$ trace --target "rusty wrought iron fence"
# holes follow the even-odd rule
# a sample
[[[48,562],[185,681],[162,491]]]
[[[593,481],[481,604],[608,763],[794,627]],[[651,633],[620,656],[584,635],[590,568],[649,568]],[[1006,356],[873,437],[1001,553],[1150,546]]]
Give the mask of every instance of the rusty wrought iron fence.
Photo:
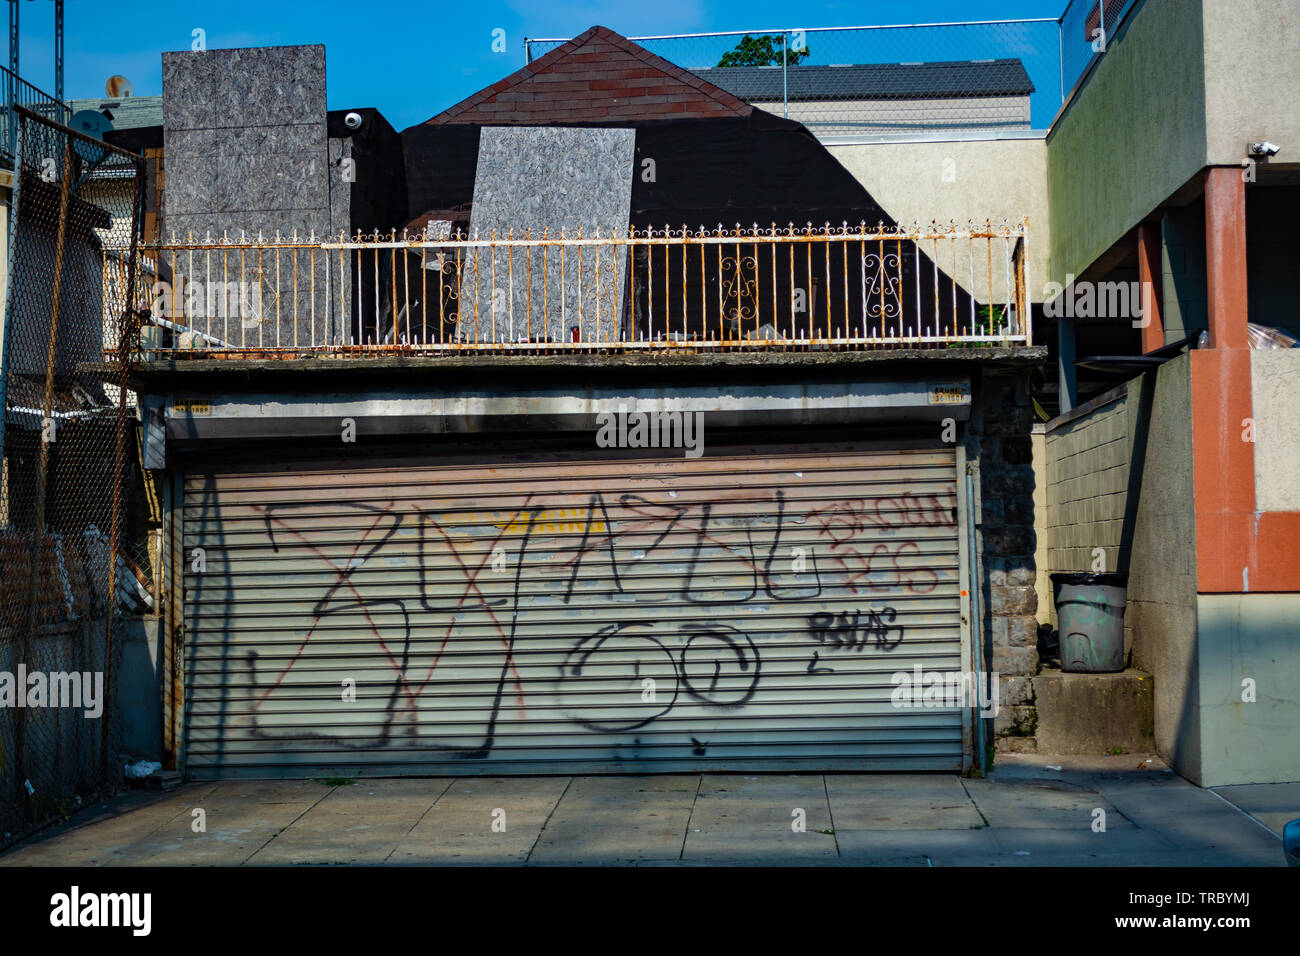
[[[930,347],[958,344],[1029,344],[1033,335],[1026,297],[1027,221],[904,228],[852,225],[634,229],[616,235],[525,229],[498,235],[433,238],[392,233],[330,239],[297,236],[179,237],[144,248],[133,298],[144,321],[140,352],[146,357],[224,357],[389,351],[403,352],[853,348]],[[116,290],[126,275],[118,250],[104,249],[106,284]]]
[[[68,104],[62,102],[29,83],[7,68],[0,66],[0,83],[3,87],[3,100],[0,104],[3,119],[0,123],[0,157],[12,161],[16,146],[17,129],[19,121],[18,109],[25,109],[43,118],[65,123],[71,117],[71,110]]]
[[[135,568],[125,536],[125,490],[133,478],[135,430],[126,369],[135,352],[134,319],[124,311],[125,299],[104,296],[104,249],[115,247],[128,276],[133,267],[142,174],[141,160],[19,106],[15,108],[14,181],[8,232],[8,274],[0,367],[0,401],[4,415],[0,438],[0,674],[9,692],[0,702],[0,845],[92,798],[122,778],[115,750],[119,729],[114,718],[115,616],[144,611],[150,601],[148,573]],[[114,181],[128,198],[129,215],[116,217],[86,198],[89,184]]]

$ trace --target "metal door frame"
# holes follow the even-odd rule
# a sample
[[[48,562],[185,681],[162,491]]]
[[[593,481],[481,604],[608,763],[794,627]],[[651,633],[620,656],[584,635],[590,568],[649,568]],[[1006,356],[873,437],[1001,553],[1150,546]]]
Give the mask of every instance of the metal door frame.
[[[960,601],[960,628],[961,666],[979,679],[979,670],[976,666],[972,630],[976,613],[976,574],[972,573],[978,562],[978,557],[971,554],[971,538],[970,527],[971,510],[966,491],[966,455],[964,446],[958,443],[955,448],[955,462],[954,479],[957,501],[958,570]],[[964,777],[970,774],[976,748],[976,714],[972,707],[962,705],[962,751],[961,772]]]
[[[175,769],[184,773],[189,724],[188,702],[186,692],[186,645],[184,576],[184,490],[187,479],[193,475],[238,474],[257,467],[251,453],[244,461],[191,462],[189,467],[172,467],[170,481],[164,484],[164,523],[168,561],[164,573],[167,584],[164,602],[163,747],[164,761],[170,746]],[[825,443],[850,454],[926,449],[954,450],[953,479],[957,504],[957,534],[959,597],[959,665],[979,677],[982,656],[973,636],[982,633],[982,626],[976,628],[979,613],[978,588],[982,563],[978,554],[971,556],[977,523],[974,518],[978,501],[978,464],[968,466],[975,472],[974,502],[967,491],[967,460],[965,446],[913,440],[882,440],[789,444],[792,449],[809,449]],[[984,755],[976,750],[982,734],[976,706],[960,706],[962,734],[960,773],[968,776],[974,766],[983,769]],[[315,466],[329,467],[318,458],[294,458],[292,465],[308,472]],[[418,457],[431,462],[442,458],[430,455]],[[931,771],[951,774],[959,768]]]

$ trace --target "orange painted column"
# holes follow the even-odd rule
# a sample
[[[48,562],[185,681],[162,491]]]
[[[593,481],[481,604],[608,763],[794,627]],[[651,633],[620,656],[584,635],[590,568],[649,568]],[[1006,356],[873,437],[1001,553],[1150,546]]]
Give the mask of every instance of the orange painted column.
[[[1145,354],[1165,346],[1165,334],[1163,322],[1162,277],[1162,231],[1160,222],[1144,222],[1139,224],[1137,233],[1139,282],[1143,312],[1142,319],[1145,323],[1141,328],[1141,346]]]
[[[1244,422],[1251,417],[1251,378],[1247,335],[1247,283],[1245,251],[1245,185],[1239,170],[1217,167],[1207,171],[1205,183],[1206,260],[1210,349],[1191,352],[1191,380],[1199,592],[1242,592],[1250,589],[1250,572],[1256,569],[1254,536],[1241,520],[1255,508],[1253,443],[1243,440]]]
[[[1206,261],[1210,344],[1213,349],[1248,349],[1247,326],[1247,282],[1245,186],[1239,167],[1211,167],[1206,174],[1205,189]]]
[[[1232,593],[1300,590],[1300,512],[1256,513],[1254,443],[1250,441],[1252,413],[1250,352],[1247,331],[1248,312],[1245,201],[1245,184],[1239,167],[1214,167],[1207,172],[1205,186],[1206,259],[1210,348],[1190,352],[1191,368],[1198,589],[1201,593]]]

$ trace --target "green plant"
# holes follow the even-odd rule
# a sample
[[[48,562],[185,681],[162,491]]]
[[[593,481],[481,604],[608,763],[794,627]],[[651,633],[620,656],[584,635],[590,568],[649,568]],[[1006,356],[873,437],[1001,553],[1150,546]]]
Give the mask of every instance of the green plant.
[[[1106,755],[1111,756],[1123,755],[1127,753],[1127,751],[1123,746],[1117,745],[1113,745],[1106,750]]]
[[[994,335],[998,334],[1004,322],[1005,306],[999,306],[987,304],[977,307],[972,325],[968,334],[977,335]],[[979,348],[995,347],[997,343],[981,341],[964,343],[949,343],[947,348],[960,348],[964,347]],[[958,334],[966,330],[959,329]]]
[[[810,50],[806,45],[799,49],[787,48],[784,35],[763,35],[756,37],[746,34],[734,48],[723,55],[716,66],[724,67],[780,66],[784,62],[788,65],[795,65],[810,55]]]
[[[330,787],[355,785],[356,781],[352,778],[338,777],[326,777],[322,778],[315,778],[314,781],[325,786],[332,786]]]

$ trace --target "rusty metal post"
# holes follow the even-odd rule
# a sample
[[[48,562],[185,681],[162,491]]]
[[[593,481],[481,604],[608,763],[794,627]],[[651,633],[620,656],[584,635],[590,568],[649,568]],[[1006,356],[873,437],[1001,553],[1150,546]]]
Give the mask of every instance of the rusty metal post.
[[[47,432],[52,423],[54,379],[56,367],[63,266],[71,183],[72,149],[70,139],[65,139],[58,224],[56,241],[51,315],[43,403],[42,437],[38,459],[36,478],[33,534],[35,539],[30,558],[27,603],[27,625],[21,636],[19,661],[25,661],[38,624],[37,601],[39,572],[44,543],[47,477],[49,464],[49,444],[57,436]],[[24,735],[25,727],[25,708],[17,708],[16,735],[16,763],[19,780],[26,778]]]
[[[110,524],[108,600],[105,651],[104,696],[101,731],[101,779],[106,782],[108,778],[109,749],[113,699],[114,638],[117,577],[116,573],[120,540],[125,439],[128,422],[128,379],[129,369],[138,344],[139,322],[131,292],[134,288],[142,198],[143,165],[136,167],[135,192],[132,206],[130,252],[127,268],[127,294],[118,330],[118,410],[116,430],[112,503]]]

